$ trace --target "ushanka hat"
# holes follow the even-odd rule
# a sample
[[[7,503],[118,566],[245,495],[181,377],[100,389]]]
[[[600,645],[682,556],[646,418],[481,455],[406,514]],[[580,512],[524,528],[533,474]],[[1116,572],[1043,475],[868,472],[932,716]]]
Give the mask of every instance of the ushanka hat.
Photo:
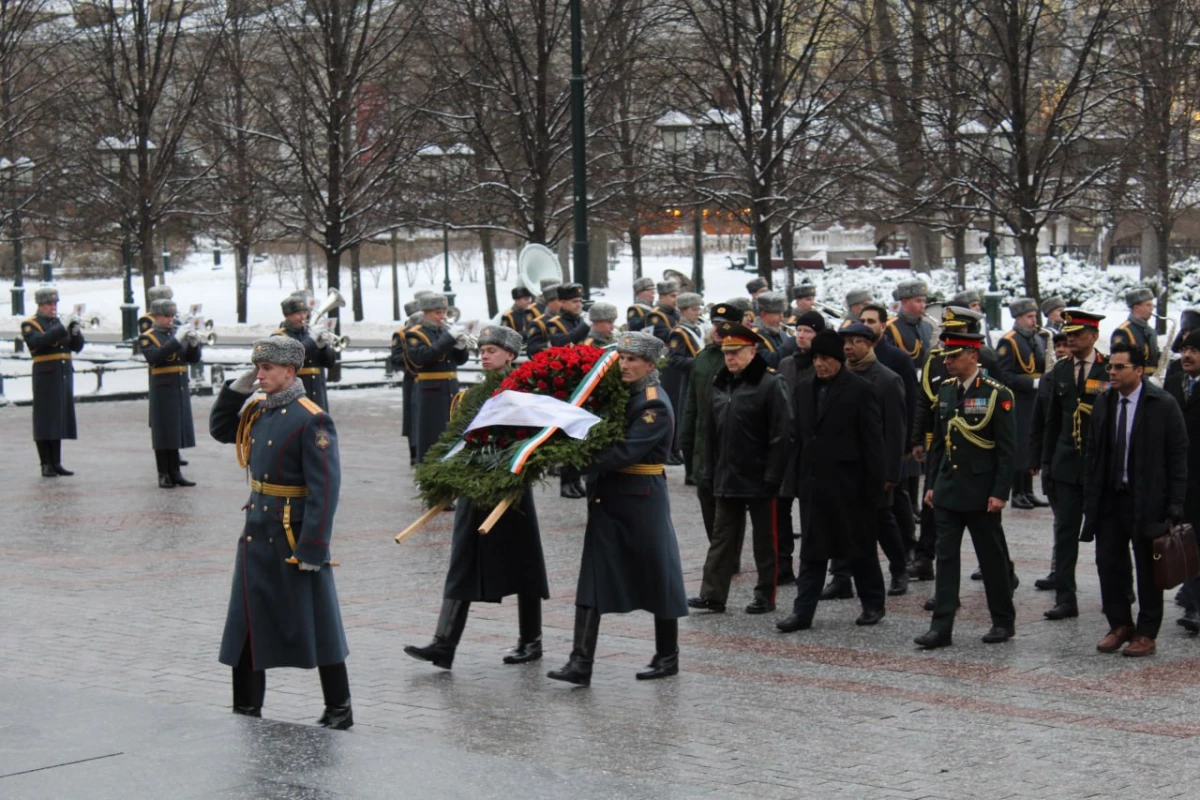
[[[295,293],[285,298],[281,303],[281,308],[282,312],[285,316],[300,311],[308,311],[309,307],[307,295],[300,293]]]
[[[1154,292],[1149,287],[1137,287],[1126,292],[1125,299],[1127,306],[1131,307],[1155,298]]]
[[[569,300],[582,298],[584,293],[582,285],[577,283],[562,284],[558,288],[558,300]]]
[[[1060,296],[1055,295],[1048,298],[1042,302],[1041,308],[1042,314],[1048,316],[1053,310],[1065,308],[1066,304],[1064,299]]]
[[[177,305],[173,300],[164,298],[159,298],[151,302],[148,311],[151,316],[161,316],[174,317],[177,312]]]
[[[701,295],[697,293],[687,292],[678,294],[677,303],[677,308],[681,310],[688,308],[701,306],[703,302]]]
[[[658,295],[678,294],[679,290],[679,284],[677,281],[668,279],[658,283],[656,288]]]
[[[895,300],[900,301],[928,295],[928,288],[926,282],[919,280],[908,280],[900,283],[894,291],[893,294]]]
[[[762,277],[757,277],[747,282],[746,287],[748,293],[752,295],[755,293],[767,288],[767,283]]]
[[[816,286],[808,282],[804,282],[794,286],[791,291],[791,299],[794,300],[802,298],[815,298],[817,291]]]
[[[477,339],[479,346],[490,344],[497,346],[515,355],[519,355],[523,342],[523,338],[521,334],[510,328],[498,325],[487,325],[480,330]]]
[[[1037,302],[1032,298],[1022,297],[1012,302],[1009,307],[1010,312],[1014,318],[1021,316],[1030,312],[1034,312],[1038,310]]]
[[[165,284],[161,284],[150,287],[147,291],[147,298],[151,301],[162,298],[169,299],[173,299],[173,291],[171,287]]]
[[[448,308],[448,300],[444,294],[431,293],[418,298],[418,309],[423,312]]]
[[[655,281],[649,277],[644,276],[637,279],[633,282],[633,292],[635,295],[655,288]]]
[[[267,363],[287,366],[290,365],[299,368],[303,366],[305,359],[305,346],[297,340],[285,335],[273,335],[265,339],[256,340],[253,344],[251,360],[253,364]]]
[[[589,318],[594,322],[604,322],[615,321],[619,314],[617,307],[609,303],[597,302],[588,310]]]
[[[513,300],[529,297],[530,298],[534,297],[534,295],[526,286],[516,286],[511,291],[511,295]]]
[[[855,305],[863,304],[871,302],[872,298],[872,293],[866,289],[858,289],[847,292],[845,296],[845,302],[847,309]]]
[[[53,286],[39,286],[35,292],[35,302],[39,305],[59,302],[59,293],[57,288]]]
[[[783,294],[775,292],[769,292],[759,295],[756,299],[757,306],[760,313],[785,313],[787,306],[787,302]]]
[[[662,341],[652,334],[641,331],[622,333],[617,340],[615,347],[617,352],[635,356],[643,359],[652,363],[657,363],[660,357],[663,345]]]

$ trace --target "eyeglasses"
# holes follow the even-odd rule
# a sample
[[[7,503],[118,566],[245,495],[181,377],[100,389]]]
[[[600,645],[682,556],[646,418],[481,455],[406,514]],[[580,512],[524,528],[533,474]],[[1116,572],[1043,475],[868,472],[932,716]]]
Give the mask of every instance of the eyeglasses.
[[[1111,363],[1111,362],[1104,365],[1105,372],[1117,372],[1134,367],[1130,364],[1120,363]]]

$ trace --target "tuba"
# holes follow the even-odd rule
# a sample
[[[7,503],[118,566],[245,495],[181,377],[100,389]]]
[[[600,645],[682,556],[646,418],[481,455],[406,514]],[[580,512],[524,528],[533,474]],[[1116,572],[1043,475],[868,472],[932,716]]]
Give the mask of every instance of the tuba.
[[[673,269],[667,269],[662,273],[665,280],[675,280],[679,285],[681,293],[695,293],[695,286],[691,278],[684,273]]]
[[[346,302],[338,290],[331,288],[325,300],[319,305],[313,308],[310,314],[310,325],[315,325],[323,317],[335,309],[346,307]]]
[[[553,279],[557,282],[563,282],[563,273],[556,254],[549,248],[542,244],[530,243],[523,246],[518,259],[518,285],[527,288],[532,292],[536,294],[540,293],[540,284],[542,279]]]

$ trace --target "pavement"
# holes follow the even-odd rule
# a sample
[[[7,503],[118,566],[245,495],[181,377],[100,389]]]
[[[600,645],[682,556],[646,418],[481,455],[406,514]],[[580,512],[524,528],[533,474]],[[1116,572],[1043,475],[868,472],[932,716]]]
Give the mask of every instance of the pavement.
[[[453,669],[445,672],[404,656],[402,645],[427,642],[435,625],[449,549],[449,513],[398,547],[391,538],[420,514],[399,429],[399,390],[342,392],[331,398],[345,468],[334,541],[339,589],[351,650],[348,665],[357,725],[346,733],[313,727],[323,705],[316,674],[295,669],[270,672],[263,721],[230,715],[229,670],[216,661],[246,487],[232,450],[202,435],[185,472],[199,487],[157,490],[143,401],[79,405],[80,441],[64,443],[64,463],[79,474],[54,480],[38,478],[28,408],[0,408],[5,519],[0,577],[0,705],[0,798],[224,798],[493,797],[966,798],[1195,797],[1199,789],[1200,642],[1176,626],[1170,602],[1156,657],[1140,660],[1097,654],[1093,645],[1105,633],[1091,544],[1080,549],[1081,617],[1058,623],[1041,619],[1053,598],[1031,586],[1048,568],[1049,512],[1005,512],[1005,526],[1019,575],[1017,637],[1001,646],[980,643],[988,622],[981,584],[965,580],[954,648],[922,653],[910,641],[929,625],[921,606],[933,585],[915,582],[909,596],[889,599],[887,619],[874,628],[856,628],[857,601],[823,602],[812,630],[784,636],[772,624],[786,613],[794,590],[781,588],[779,613],[758,617],[740,613],[752,596],[753,575],[737,576],[726,615],[697,614],[682,621],[679,678],[643,684],[632,677],[653,655],[653,620],[644,612],[603,618],[592,687],[574,688],[544,678],[570,652],[574,588],[582,542],[584,506],[547,485],[537,495],[552,596],[545,606],[545,661],[506,667],[499,659],[516,640],[516,603],[474,606]],[[688,591],[697,589],[706,546],[697,504],[678,467],[668,470]],[[195,397],[199,435],[211,400]],[[975,563],[966,547],[964,575]]]

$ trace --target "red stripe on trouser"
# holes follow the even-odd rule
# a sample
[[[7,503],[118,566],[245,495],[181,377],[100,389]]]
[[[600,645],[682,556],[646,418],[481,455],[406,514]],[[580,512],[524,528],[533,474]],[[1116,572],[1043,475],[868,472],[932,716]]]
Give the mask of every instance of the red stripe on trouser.
[[[778,562],[779,558],[778,541],[778,498],[771,498],[771,527],[772,539],[776,562],[772,577],[772,590],[770,600],[770,604],[775,604],[779,568]]]

